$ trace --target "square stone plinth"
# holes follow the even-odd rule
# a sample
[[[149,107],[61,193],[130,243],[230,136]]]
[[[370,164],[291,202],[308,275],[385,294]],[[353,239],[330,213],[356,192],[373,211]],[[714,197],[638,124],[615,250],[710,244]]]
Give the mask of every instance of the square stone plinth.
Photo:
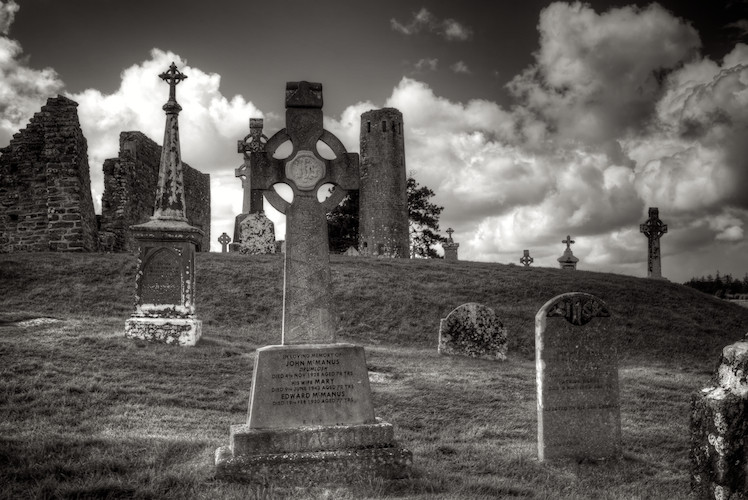
[[[231,426],[231,444],[217,449],[215,458],[217,478],[222,479],[296,486],[331,483],[347,483],[379,477],[387,479],[395,479],[405,477],[412,462],[412,453],[395,443],[391,424],[378,420],[373,424],[330,426],[312,426],[293,429],[251,429],[245,425]]]
[[[145,341],[179,345],[182,346],[195,346],[201,335],[201,330],[202,322],[194,318],[163,318],[141,317],[132,317],[126,320],[125,331],[125,336],[131,338],[141,339]]]
[[[375,423],[365,356],[363,347],[350,344],[303,344],[288,346],[269,346],[258,349],[253,376],[248,423],[251,429],[286,429],[307,426]]]

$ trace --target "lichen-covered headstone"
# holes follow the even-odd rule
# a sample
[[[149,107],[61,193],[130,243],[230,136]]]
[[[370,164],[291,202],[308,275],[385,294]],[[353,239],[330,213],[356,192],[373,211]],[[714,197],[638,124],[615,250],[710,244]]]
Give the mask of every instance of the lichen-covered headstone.
[[[262,212],[248,214],[241,223],[241,241],[240,252],[244,254],[271,254],[276,252],[276,246],[273,222]]]
[[[691,410],[691,487],[697,499],[735,499],[748,498],[748,337],[742,341],[726,346],[723,350],[714,385],[704,388],[700,393],[693,395]]]
[[[621,455],[621,430],[617,356],[614,339],[606,334],[606,318],[610,316],[606,305],[599,298],[587,293],[574,292],[556,296],[541,307],[536,316],[536,347],[538,434],[538,457],[540,461],[564,457],[578,460],[615,458]]]
[[[505,360],[507,351],[507,332],[493,310],[486,306],[475,303],[466,303],[456,308],[445,318],[440,323],[438,352],[447,355],[460,355],[484,359],[499,360]]]

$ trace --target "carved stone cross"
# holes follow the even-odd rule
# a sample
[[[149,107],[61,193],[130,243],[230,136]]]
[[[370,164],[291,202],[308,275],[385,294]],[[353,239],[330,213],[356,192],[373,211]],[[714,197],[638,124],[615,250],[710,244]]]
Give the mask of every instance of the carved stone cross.
[[[284,279],[284,305],[282,335],[282,344],[298,344],[331,343],[335,341],[334,317],[331,311],[331,281],[326,214],[342,201],[346,194],[346,190],[357,189],[359,184],[359,160],[357,154],[347,153],[339,139],[323,128],[322,101],[322,84],[303,82],[287,82],[286,91],[286,127],[269,139],[263,151],[250,153],[252,168],[250,172],[252,190],[262,190],[269,203],[286,216],[286,245]],[[293,201],[287,202],[271,187],[279,183],[286,183],[293,190]],[[284,159],[277,159],[272,156],[281,145],[288,141],[292,143],[291,155]],[[330,147],[336,157],[332,160],[323,159],[315,146],[320,141]],[[331,184],[335,186],[330,196],[322,202],[318,201],[318,191],[323,184]]]
[[[523,255],[520,259],[520,263],[522,263],[525,267],[529,267],[531,263],[535,262],[534,261],[534,258],[529,255],[529,250],[525,249],[524,251],[523,249]]]
[[[454,231],[451,227],[446,230],[446,231],[448,234],[448,241],[453,241],[452,236],[452,235],[454,232]]]
[[[218,242],[222,245],[222,253],[226,253],[227,251],[227,245],[231,242],[231,238],[225,232],[218,238]]]
[[[250,118],[249,122],[250,132],[244,139],[238,141],[237,148],[237,152],[243,154],[245,160],[242,166],[235,169],[235,177],[241,178],[243,191],[243,204],[242,213],[256,213],[262,211],[262,191],[258,190],[252,191],[249,172],[251,171],[251,153],[256,152],[262,152],[268,139],[262,132],[264,122],[262,118]]]
[[[570,245],[575,243],[575,241],[571,239],[570,235],[567,235],[566,239],[561,242],[567,245],[567,250],[571,250],[570,247]]]
[[[659,211],[657,207],[650,207],[648,213],[649,217],[645,224],[640,224],[640,232],[644,234],[648,239],[648,277],[653,278],[661,278],[660,237],[666,233],[668,228],[659,218]]]
[[[167,103],[164,107],[165,111],[170,102],[176,104],[175,92],[175,88],[178,83],[187,78],[187,76],[180,72],[173,61],[169,68],[166,72],[160,74],[159,77],[165,81],[170,85],[170,92],[169,99]],[[178,109],[181,110],[181,107]]]

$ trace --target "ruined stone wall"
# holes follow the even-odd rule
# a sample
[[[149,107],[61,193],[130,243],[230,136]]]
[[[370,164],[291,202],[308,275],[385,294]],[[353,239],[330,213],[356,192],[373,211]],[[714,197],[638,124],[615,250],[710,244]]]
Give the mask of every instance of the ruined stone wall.
[[[137,251],[137,244],[129,229],[131,225],[147,222],[153,214],[154,210],[161,153],[162,147],[140,132],[132,131],[120,133],[120,149],[118,158],[104,160],[104,190],[102,201],[101,231],[108,233],[113,241],[111,251]],[[190,224],[203,230],[204,236],[198,250],[210,251],[210,177],[183,163],[186,215]]]
[[[46,104],[32,118],[26,128],[16,133],[7,147],[0,149],[0,252],[33,251],[96,251],[98,247],[97,225],[90,185],[90,178],[86,140],[81,131],[77,113],[77,103],[63,96],[47,99]]]
[[[401,112],[393,108],[367,111],[361,115],[360,143],[361,166],[359,217],[359,251],[364,255],[376,255],[409,258],[409,232],[407,198],[407,185],[403,131],[403,121]]]

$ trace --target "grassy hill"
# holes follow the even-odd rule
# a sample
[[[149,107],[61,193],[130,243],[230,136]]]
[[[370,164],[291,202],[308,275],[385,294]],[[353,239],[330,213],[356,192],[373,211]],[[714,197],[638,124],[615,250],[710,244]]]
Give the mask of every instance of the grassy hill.
[[[228,426],[246,420],[254,348],[280,342],[282,263],[280,256],[249,257],[235,254],[202,254],[197,257],[197,311],[203,322],[203,338],[196,348],[178,348],[123,339],[124,320],[132,313],[136,260],[132,255],[0,254],[0,498],[239,498],[292,496],[298,498],[682,498],[688,495],[688,411],[690,395],[708,381],[722,347],[741,338],[748,329],[748,310],[674,283],[608,274],[483,263],[332,258],[335,302],[339,318],[338,338],[366,345],[376,414],[395,424],[397,438],[414,452],[414,476],[404,481],[366,483],[337,488],[287,489],[216,482],[212,477],[214,449],[228,442]],[[612,313],[610,339],[619,346],[624,460],[602,464],[538,464],[535,451],[534,314],[549,298],[568,291],[588,291],[604,300]],[[492,306],[509,330],[509,360],[504,363],[440,357],[436,352],[439,320],[465,301]]]

